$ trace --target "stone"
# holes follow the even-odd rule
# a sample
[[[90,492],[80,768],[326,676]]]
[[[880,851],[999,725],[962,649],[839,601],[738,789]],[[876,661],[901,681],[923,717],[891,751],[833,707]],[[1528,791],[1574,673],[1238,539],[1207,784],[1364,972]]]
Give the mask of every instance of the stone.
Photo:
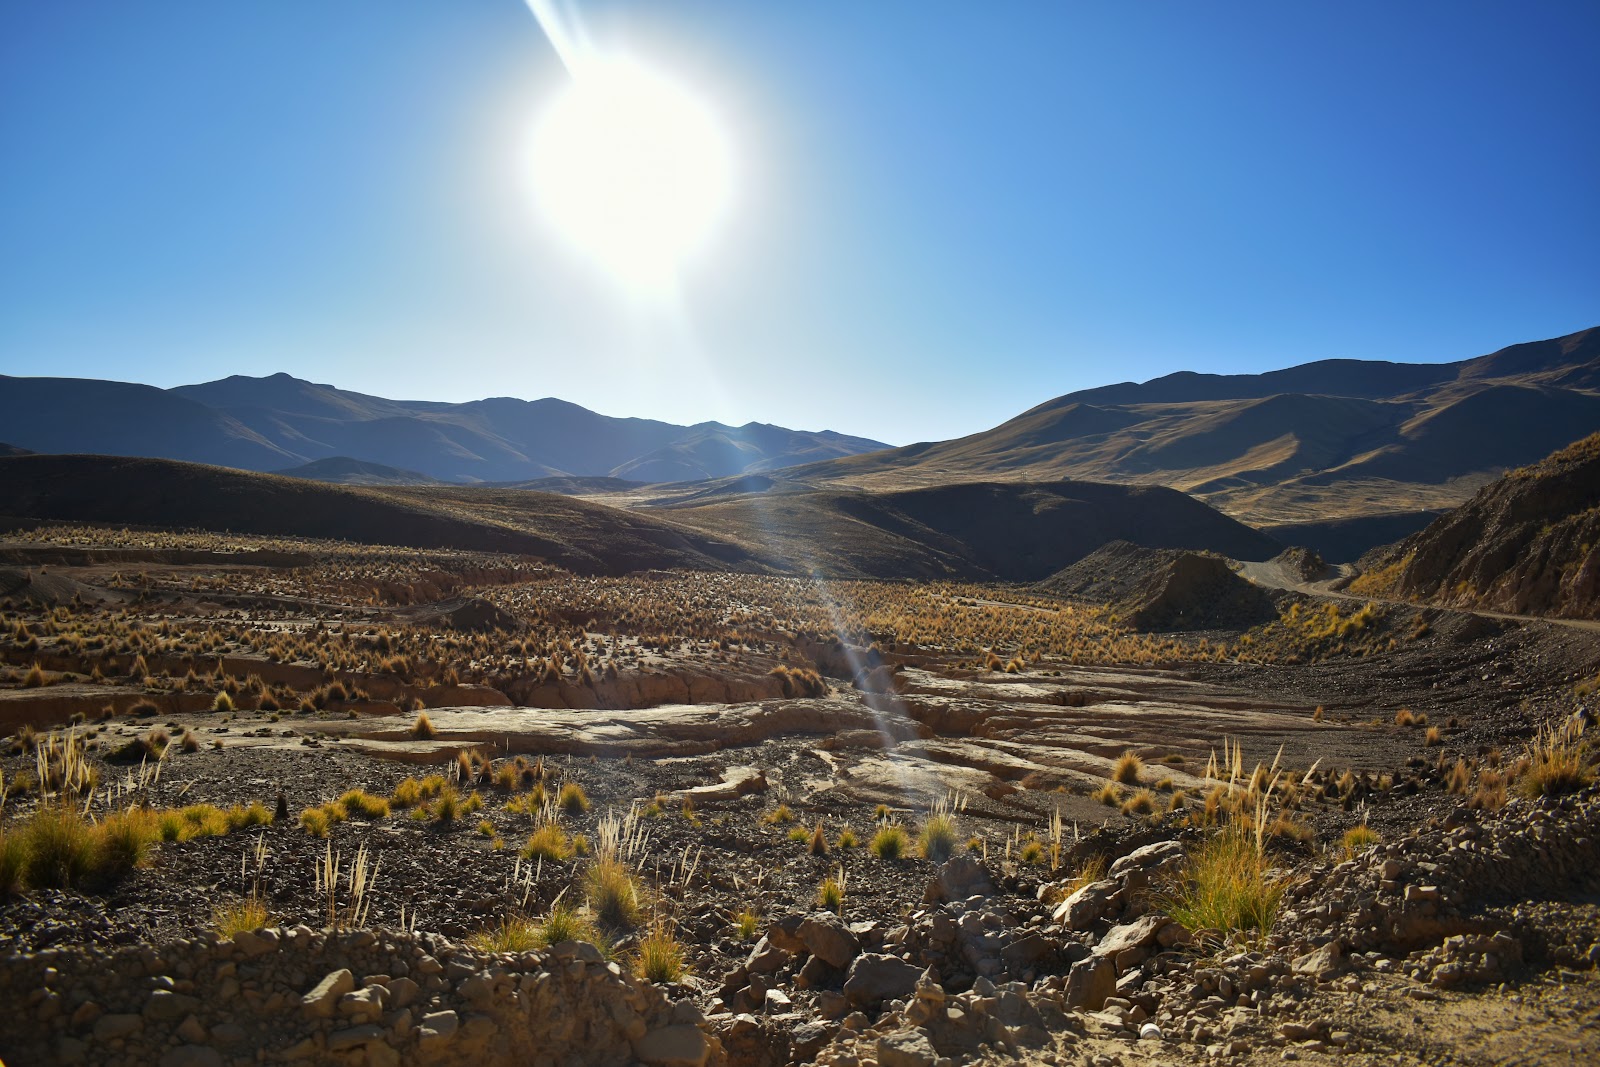
[[[1134,850],[1113,863],[1107,875],[1108,879],[1126,881],[1136,872],[1142,874],[1145,880],[1157,872],[1178,866],[1184,862],[1185,854],[1182,842],[1170,840],[1149,844]]]
[[[397,1009],[405,1008],[416,1002],[420,994],[420,988],[415,981],[407,977],[399,977],[391,980],[388,986],[391,1006]]]
[[[987,898],[994,896],[996,891],[992,877],[979,860],[969,853],[962,853],[947,859],[941,866],[937,874],[930,881],[924,894],[923,903],[928,904],[964,900],[975,896]]]
[[[302,997],[302,1005],[305,1012],[312,1017],[327,1018],[332,1016],[341,997],[355,989],[355,979],[350,969],[341,969],[328,974],[311,990]]]
[[[844,994],[851,1004],[861,1006],[905,997],[913,993],[923,970],[895,956],[866,953],[857,956],[850,966],[843,988]]]
[[[1107,998],[1115,995],[1117,975],[1114,962],[1105,956],[1095,955],[1077,963],[1069,970],[1064,996],[1066,1007],[1099,1012]]]
[[[254,932],[242,931],[233,936],[234,946],[248,957],[257,957],[276,950],[279,943],[278,935],[273,930],[262,930]]]
[[[764,939],[772,945],[788,953],[798,953],[806,950],[804,942],[798,937],[798,930],[807,917],[797,914],[790,914],[779,918],[770,924]]]
[[[419,1023],[417,1029],[419,1041],[430,1044],[443,1044],[455,1035],[460,1025],[459,1017],[456,1012],[447,1010],[425,1014]]]
[[[1065,899],[1054,911],[1052,917],[1055,922],[1063,924],[1070,930],[1082,930],[1088,928],[1105,916],[1110,909],[1110,898],[1118,887],[1115,881],[1103,880],[1085,885]]]
[[[1143,948],[1155,942],[1161,928],[1171,922],[1165,915],[1149,914],[1132,923],[1117,926],[1107,933],[1094,948],[1094,955],[1113,957],[1126,949]]]
[[[338,1002],[338,1013],[342,1016],[370,1019],[375,1019],[382,1015],[384,1008],[384,988],[377,986],[370,986],[344,994]]]
[[[765,974],[775,972],[787,962],[791,953],[772,943],[767,936],[763,936],[756,944],[746,962],[745,969],[752,974]]]
[[[170,1049],[162,1055],[159,1061],[159,1067],[222,1067],[223,1061],[220,1055],[215,1049],[203,1045],[187,1044]]]
[[[706,1034],[697,1027],[689,1024],[675,1024],[649,1031],[633,1045],[634,1055],[642,1062],[653,1067],[703,1067],[711,1056],[712,1048]]]
[[[201,1023],[196,1015],[191,1014],[185,1018],[176,1031],[179,1037],[192,1044],[203,1044],[208,1040],[209,1034],[205,1026]]]
[[[859,943],[839,917],[829,912],[820,912],[806,918],[797,928],[796,935],[812,955],[837,968],[846,968],[861,949]]]
[[[1292,967],[1295,974],[1314,978],[1320,980],[1331,977],[1339,972],[1342,967],[1343,945],[1338,941],[1332,941],[1311,952],[1293,959]]]
[[[923,1033],[915,1029],[882,1036],[877,1040],[876,1049],[879,1067],[933,1067],[938,1058],[938,1053]]]
[[[199,1009],[201,1003],[195,997],[159,989],[152,992],[146,1001],[143,1011],[144,1016],[148,1019],[159,1022],[172,1022],[183,1018]]]
[[[334,1052],[350,1049],[382,1041],[385,1031],[377,1025],[368,1023],[336,1031],[328,1036],[328,1050]]]

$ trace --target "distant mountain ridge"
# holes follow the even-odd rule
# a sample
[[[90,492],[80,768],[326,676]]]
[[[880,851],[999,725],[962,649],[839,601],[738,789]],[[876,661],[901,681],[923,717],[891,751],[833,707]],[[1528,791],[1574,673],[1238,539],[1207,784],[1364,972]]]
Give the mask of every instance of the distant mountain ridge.
[[[37,452],[144,456],[216,464],[261,472],[291,470],[310,463],[341,458],[449,482],[520,482],[552,477],[615,477],[638,481],[673,481],[723,477],[852,455],[887,447],[883,443],[826,431],[810,432],[754,423],[734,427],[712,422],[686,426],[639,418],[611,418],[554,397],[531,401],[501,397],[463,403],[392,400],[314,383],[280,373],[265,377],[240,376],[165,390],[141,384],[65,378],[0,377],[9,443]]]
[[[1040,404],[995,428],[952,441],[919,444],[811,465],[785,472],[787,477],[880,490],[978,480],[1041,481],[1068,478],[1169,486],[1191,493],[1233,516],[1267,527],[1449,509],[1506,470],[1525,465],[1600,427],[1600,327],[1557,338],[1511,346],[1489,355],[1442,365],[1330,359],[1260,374],[1220,375],[1180,372],[1146,382],[1116,384],[1071,393]]]

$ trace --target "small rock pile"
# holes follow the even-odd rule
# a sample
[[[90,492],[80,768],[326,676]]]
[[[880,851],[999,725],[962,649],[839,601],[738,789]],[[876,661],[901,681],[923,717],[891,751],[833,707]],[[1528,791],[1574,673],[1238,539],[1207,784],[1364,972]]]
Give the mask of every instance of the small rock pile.
[[[336,932],[299,927],[241,933],[229,940],[213,935],[153,947],[53,949],[0,961],[0,999],[16,1007],[0,1020],[0,1054],[10,1063],[94,1064],[114,1067],[218,1067],[266,1062],[368,1067],[642,1063],[673,1067],[725,1062],[722,1051],[693,1003],[671,1004],[659,988],[637,980],[584,942],[563,942],[544,952],[491,955],[472,951],[433,935],[370,931]]]
[[[1486,815],[1463,807],[1451,813],[1440,826],[1372,849],[1357,858],[1335,865],[1321,865],[1289,893],[1280,928],[1294,932],[1303,947],[1334,945],[1339,949],[1398,956],[1414,953],[1406,971],[1444,988],[1470,981],[1494,981],[1522,962],[1523,946],[1487,908],[1497,903],[1569,897],[1600,890],[1600,788],[1559,798],[1514,799],[1499,812]]]

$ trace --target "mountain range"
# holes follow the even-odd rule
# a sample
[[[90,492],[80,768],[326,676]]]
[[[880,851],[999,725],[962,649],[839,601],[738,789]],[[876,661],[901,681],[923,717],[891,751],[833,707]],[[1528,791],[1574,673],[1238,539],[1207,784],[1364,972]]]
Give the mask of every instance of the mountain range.
[[[639,418],[611,418],[559,399],[493,398],[465,403],[395,401],[309,382],[280,373],[265,377],[235,376],[203,384],[164,389],[139,384],[85,379],[0,376],[5,425],[0,435],[10,445],[41,453],[88,453],[187,460],[255,471],[281,471],[332,459],[397,469],[400,475],[454,483],[513,482],[560,476],[600,476],[660,482],[715,478],[884,449],[884,444],[827,431],[809,432],[756,423],[735,427],[712,422],[686,426]],[[336,463],[331,473],[314,467],[306,476],[319,480],[363,480],[363,472],[342,470]],[[367,471],[379,481],[393,481],[393,474]]]
[[[563,493],[625,506],[669,506],[694,499],[698,515],[714,514],[705,505],[754,492],[792,512],[801,528],[807,492],[897,492],[957,483],[1094,481],[1176,488],[1287,542],[1313,545],[1342,560],[1417,530],[1497,477],[1600,429],[1600,327],[1452,363],[1325,360],[1258,374],[1222,375],[1189,372],[1078,391],[1044,402],[991,429],[954,440],[892,448],[872,440],[758,424],[681,426],[655,420],[606,417],[562,400],[494,398],[466,403],[395,401],[278,375],[239,377],[171,389],[99,380],[0,377],[1,440],[36,453],[89,453],[181,459],[344,484],[482,483]]]
[[[1505,471],[1532,462],[1600,428],[1600,327],[1553,339],[1513,346],[1476,358],[1440,365],[1331,359],[1260,374],[1222,375],[1181,372],[1140,384],[1126,383],[1075,392],[1047,401],[992,429],[955,440],[918,444],[787,470],[785,478],[884,490],[983,479],[1033,482],[1067,478],[1172,486],[1205,500],[1228,514],[1265,528],[1298,523],[1323,523],[1408,512],[1420,517],[1452,507]]]

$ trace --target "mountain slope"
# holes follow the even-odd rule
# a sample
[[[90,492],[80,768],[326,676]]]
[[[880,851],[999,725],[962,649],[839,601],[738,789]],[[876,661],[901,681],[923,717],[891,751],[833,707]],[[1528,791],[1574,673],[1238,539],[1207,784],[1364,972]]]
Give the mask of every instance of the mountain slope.
[[[417,485],[440,484],[421,473],[340,456],[321,460],[269,473],[282,476],[342,485]]]
[[[609,417],[555,398],[527,401],[502,397],[459,404],[385,399],[277,374],[260,378],[239,376],[167,390],[131,384],[77,379],[0,378],[12,414],[7,427],[15,444],[38,452],[140,455],[219,464],[267,472],[339,457],[417,472],[430,479],[452,482],[520,482],[549,477],[624,477],[634,480],[679,480],[714,478],[857,454],[887,446],[826,431],[813,433],[757,424],[735,427],[712,423],[684,426],[647,419]]]
[[[1588,618],[1600,617],[1600,436],[1600,432],[1578,441],[1534,465],[1513,471],[1480,490],[1472,499],[1396,545],[1368,556],[1364,574],[1351,586],[1355,592],[1516,613]]]
[[[1071,482],[1047,483],[970,483],[884,493],[823,489],[768,481],[768,488],[749,483],[742,492],[709,492],[653,511],[684,525],[733,538],[768,555],[785,570],[851,577],[965,578],[1032,582],[1048,575],[1118,538],[1150,547],[1207,550],[1242,559],[1268,559],[1282,549],[1276,541],[1179,492],[1161,487]]]
[[[972,480],[1042,481],[1065,478],[1166,485],[1189,491],[1230,514],[1260,524],[1319,522],[1452,507],[1507,469],[1528,462],[1600,426],[1600,327],[1553,340],[1528,343],[1455,364],[1424,364],[1331,360],[1255,375],[1173,374],[1141,384],[1125,383],[1077,392],[1046,402],[990,430],[952,441],[915,445],[800,467],[787,473],[806,480],[882,490]]]
[[[210,530],[269,535],[341,539],[372,544],[510,552],[540,557],[581,572],[606,574],[644,569],[761,570],[769,569],[741,546],[648,514],[620,510],[552,494],[467,487],[386,488],[341,486],[204,465],[155,459],[74,455],[0,457],[0,507],[11,517]]]

